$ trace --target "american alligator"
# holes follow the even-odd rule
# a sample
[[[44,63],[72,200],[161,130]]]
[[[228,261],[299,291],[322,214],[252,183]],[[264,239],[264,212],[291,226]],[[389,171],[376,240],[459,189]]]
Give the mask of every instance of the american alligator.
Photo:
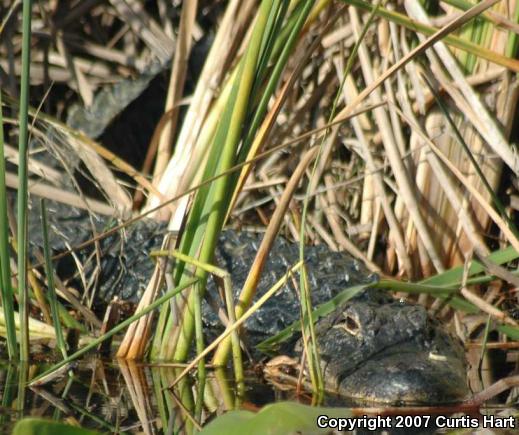
[[[396,300],[382,291],[368,288],[348,302],[320,320],[316,327],[324,376],[327,386],[341,395],[359,400],[392,403],[434,404],[459,402],[468,395],[464,354],[461,344],[444,330],[435,319],[430,318],[423,307]],[[152,261],[147,257],[150,250],[159,246],[164,232],[164,226],[151,221],[143,221],[131,227],[122,235],[118,233],[103,240],[100,244],[102,250],[100,273],[97,282],[97,300],[107,301],[117,294],[120,298],[136,300],[144,287],[153,267]],[[359,264],[346,254],[333,252],[322,246],[307,247],[305,257],[312,293],[312,301],[315,305],[328,301],[348,286],[371,283],[373,279]],[[252,345],[279,332],[299,318],[300,309],[296,290],[287,285],[246,323],[246,337]],[[260,241],[258,236],[241,232],[225,231],[221,237],[215,257],[216,264],[230,272],[236,294],[242,287]],[[91,226],[86,212],[52,203],[48,207],[51,232],[51,245],[57,253],[91,237]],[[258,289],[258,297],[271,287],[299,258],[298,247],[279,237],[271,252]],[[33,205],[29,223],[31,244],[41,245],[38,205]],[[78,253],[79,261],[87,263],[85,271],[87,276],[94,268],[92,261],[86,262],[93,249],[88,249]],[[219,321],[207,304],[203,313],[207,326],[216,327]],[[111,224],[107,219],[93,217],[97,232]],[[57,263],[58,273],[63,277],[70,264],[70,258]],[[298,354],[303,346],[298,342],[289,351]],[[208,292],[217,293],[210,279]]]

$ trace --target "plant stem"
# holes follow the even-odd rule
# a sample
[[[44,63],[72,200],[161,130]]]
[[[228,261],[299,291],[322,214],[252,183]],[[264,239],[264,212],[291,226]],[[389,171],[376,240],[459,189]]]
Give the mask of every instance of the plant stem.
[[[22,64],[19,117],[19,166],[18,171],[19,183],[17,199],[17,207],[18,217],[17,229],[19,284],[18,292],[19,296],[20,330],[20,357],[22,361],[27,361],[29,357],[28,308],[27,267],[27,216],[28,194],[27,190],[28,184],[27,166],[28,152],[28,117],[30,74],[30,53],[32,0],[23,0],[22,43]]]
[[[1,93],[0,94],[0,252],[0,283],[4,316],[6,324],[7,346],[9,359],[14,360],[18,359],[18,352],[16,338],[16,331],[14,319],[13,290],[11,283],[11,274],[9,262],[9,236],[7,212],[7,202],[6,181],[5,177],[6,171],[4,151],[3,119]]]

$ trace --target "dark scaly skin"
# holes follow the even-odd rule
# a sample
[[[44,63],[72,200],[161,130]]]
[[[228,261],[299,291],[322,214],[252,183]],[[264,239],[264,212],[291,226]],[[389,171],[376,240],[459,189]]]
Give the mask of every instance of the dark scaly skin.
[[[423,307],[395,301],[389,302],[378,299],[374,293],[364,301],[356,300],[320,321],[316,333],[318,340],[324,378],[328,388],[350,398],[370,402],[384,402],[394,404],[439,404],[458,402],[467,396],[466,371],[463,347],[441,328],[437,321],[429,317]]]
[[[401,302],[378,290],[367,289],[359,295],[318,322],[316,328],[324,377],[328,389],[356,400],[397,404],[441,404],[459,402],[468,395],[463,347],[443,329],[436,320],[430,318],[423,307]],[[101,241],[102,260],[96,292],[97,299],[106,302],[116,295],[123,299],[136,301],[145,287],[154,264],[148,257],[149,251],[159,247],[165,230],[163,226],[151,221],[142,221],[124,231]],[[333,252],[322,246],[306,247],[305,256],[314,305],[326,302],[349,286],[371,282],[373,278],[354,260],[346,254]],[[254,345],[280,331],[301,317],[297,292],[287,284],[246,323],[246,340]],[[231,274],[235,296],[242,288],[262,237],[244,232],[225,231],[221,236],[215,256],[215,262]],[[92,237],[91,229],[86,212],[51,203],[49,213],[51,244],[56,252],[62,251],[66,245],[73,246]],[[265,293],[299,258],[298,246],[278,237],[266,263],[257,292],[257,298]],[[36,245],[41,245],[37,205],[30,214],[30,241]],[[203,308],[204,320],[210,330],[221,327],[214,312],[206,303]],[[105,230],[109,222],[105,219],[94,219],[97,231]],[[80,260],[85,262],[92,250],[77,253]],[[299,342],[288,351],[294,354],[300,353],[302,346]],[[58,272],[66,266],[70,269],[70,261],[63,260],[57,266]],[[218,294],[211,279],[207,291],[213,295]],[[94,268],[92,261],[85,269],[87,276]]]

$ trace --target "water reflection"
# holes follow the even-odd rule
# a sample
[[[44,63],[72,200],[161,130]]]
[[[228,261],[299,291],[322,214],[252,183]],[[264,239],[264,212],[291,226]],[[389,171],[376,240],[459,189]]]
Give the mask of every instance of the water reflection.
[[[13,364],[5,361],[0,363],[1,404],[0,415],[0,432],[9,434],[16,421],[23,417],[44,417],[74,425],[114,433],[179,434],[191,434],[216,414],[241,406],[244,398],[236,394],[236,386],[225,371],[208,370],[202,396],[196,374],[183,378],[173,389],[169,388],[182,370],[183,366],[170,364],[158,365],[149,365],[121,360],[116,362],[93,358],[83,361],[72,369],[63,372],[61,376],[37,387],[26,387],[27,380],[48,369],[53,364]]]
[[[46,384],[36,387],[26,387],[27,380],[48,369],[51,364],[16,364],[0,361],[0,433],[10,434],[16,421],[24,417],[44,417],[69,424],[111,433],[178,434],[192,434],[214,417],[232,409],[258,410],[265,404],[288,400],[311,402],[312,397],[303,393],[296,397],[294,391],[275,389],[253,371],[247,371],[245,394],[238,394],[244,388],[238,388],[232,377],[232,371],[218,370],[207,370],[207,377],[201,384],[196,372],[178,382],[174,388],[170,388],[186,365],[164,364],[144,364],[121,360],[116,362],[103,360],[98,357],[81,361],[76,367],[63,373]],[[325,406],[355,407],[355,403],[346,403],[345,399],[327,395],[325,399]],[[452,410],[444,411],[445,415],[463,411],[453,406]],[[423,433],[435,433],[434,427]],[[408,409],[402,407],[402,414],[406,414]],[[417,433],[410,430],[400,433]],[[479,414],[477,406],[473,411]]]

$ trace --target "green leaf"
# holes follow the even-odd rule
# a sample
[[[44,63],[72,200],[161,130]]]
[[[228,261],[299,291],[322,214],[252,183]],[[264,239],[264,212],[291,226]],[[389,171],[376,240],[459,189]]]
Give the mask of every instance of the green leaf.
[[[506,335],[513,340],[519,340],[519,328],[508,325],[499,325],[497,328],[498,330]]]
[[[18,421],[13,430],[12,435],[57,435],[55,434],[64,435],[99,435],[99,432],[65,424],[50,420],[38,418],[25,418]]]
[[[255,414],[249,411],[240,410],[232,411],[218,417],[204,428],[199,435],[218,435],[222,434],[233,435],[240,435],[245,433],[249,435],[261,435],[316,434],[330,433],[330,428],[320,429],[317,425],[317,418],[322,415],[345,418],[352,417],[351,409],[343,408],[331,408],[313,407],[292,402],[282,402],[265,406],[262,410]]]
[[[448,270],[440,274],[428,278],[421,281],[420,284],[435,285],[459,285],[462,280],[464,266],[459,266]],[[488,256],[488,260],[498,265],[501,265],[518,258],[519,255],[513,247],[508,247],[501,250],[495,251]],[[469,271],[469,278],[479,273],[482,273],[485,269],[483,265],[476,261],[472,261]]]

